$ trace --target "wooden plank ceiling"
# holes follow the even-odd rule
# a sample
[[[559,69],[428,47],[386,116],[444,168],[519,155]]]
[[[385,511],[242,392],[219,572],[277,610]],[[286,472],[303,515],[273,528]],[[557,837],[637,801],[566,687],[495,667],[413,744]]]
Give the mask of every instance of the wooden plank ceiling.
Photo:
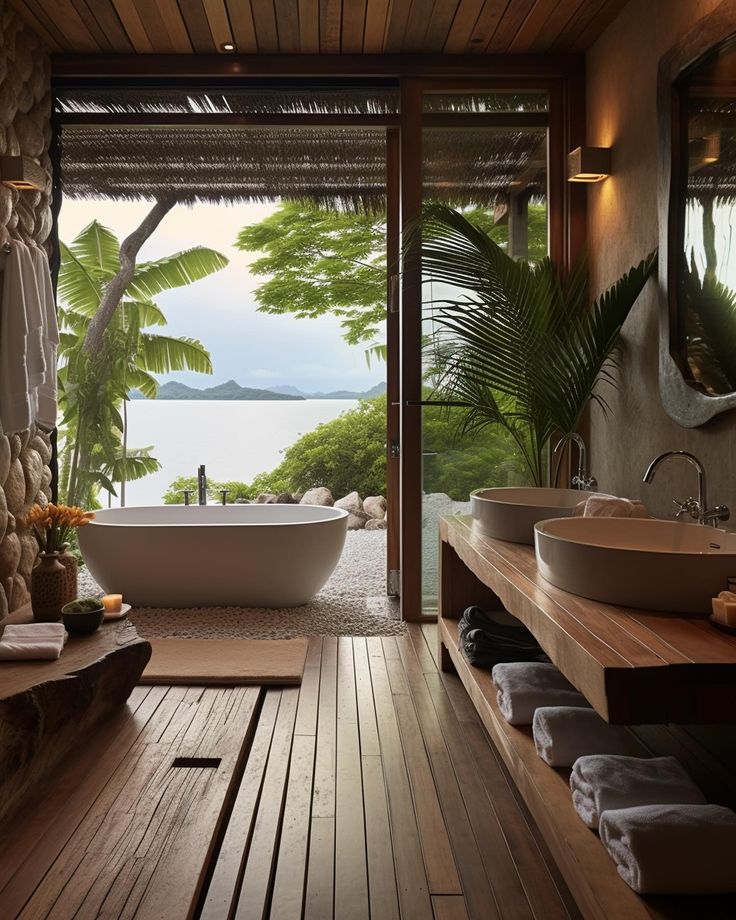
[[[37,31],[51,51],[87,54],[110,53],[207,53],[223,51],[223,46],[231,43],[240,54],[363,54],[424,53],[473,54],[579,52],[587,50],[628,0],[11,0],[12,4]]]

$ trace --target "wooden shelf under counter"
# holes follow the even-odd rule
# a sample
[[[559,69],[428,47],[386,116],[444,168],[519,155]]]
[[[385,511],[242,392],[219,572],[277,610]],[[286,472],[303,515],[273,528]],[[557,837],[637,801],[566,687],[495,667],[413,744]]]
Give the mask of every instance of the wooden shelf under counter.
[[[440,521],[441,557],[440,618],[458,618],[469,604],[502,607],[523,621],[555,664],[604,718],[618,724],[685,723],[736,723],[736,638],[717,629],[705,618],[618,607],[579,597],[552,586],[538,574],[533,546],[502,542],[474,532],[469,517],[448,517]]]
[[[712,919],[736,916],[736,903],[732,897],[683,898],[669,897],[640,897],[624,883],[597,836],[584,825],[573,808],[568,783],[569,771],[551,769],[536,754],[530,728],[510,726],[500,714],[490,671],[471,666],[458,647],[458,619],[468,605],[507,610],[525,623],[560,670],[609,721],[626,724],[681,722],[736,722],[736,639],[716,631],[706,620],[619,608],[573,596],[548,584],[538,575],[533,548],[494,540],[474,532],[469,518],[453,517],[440,520],[441,559],[438,633],[441,668],[456,670],[552,853],[585,918],[605,920],[642,920],[646,918],[705,917]],[[662,753],[642,745],[642,755]],[[651,725],[640,734],[646,738]]]

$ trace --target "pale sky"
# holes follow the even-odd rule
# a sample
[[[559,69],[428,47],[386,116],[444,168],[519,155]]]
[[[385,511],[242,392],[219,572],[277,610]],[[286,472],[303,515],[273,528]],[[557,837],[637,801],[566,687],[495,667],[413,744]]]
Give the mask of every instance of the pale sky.
[[[255,257],[233,247],[240,227],[260,220],[274,210],[271,204],[197,205],[191,208],[180,205],[169,212],[140,253],[139,261],[158,258],[199,244],[221,251],[231,261],[225,269],[192,285],[162,294],[156,299],[169,321],[166,333],[200,339],[211,354],[215,371],[212,376],[180,372],[161,379],[176,379],[196,387],[211,386],[234,378],[240,385],[264,388],[279,384],[292,384],[305,391],[345,389],[366,390],[385,378],[385,366],[374,361],[369,369],[363,348],[345,345],[338,320],[328,316],[313,320],[297,320],[292,315],[274,316],[258,313],[253,292],[259,280],[251,276],[247,267]],[[137,226],[151,206],[145,202],[76,201],[66,198],[60,211],[59,236],[66,243],[95,218],[122,239]]]

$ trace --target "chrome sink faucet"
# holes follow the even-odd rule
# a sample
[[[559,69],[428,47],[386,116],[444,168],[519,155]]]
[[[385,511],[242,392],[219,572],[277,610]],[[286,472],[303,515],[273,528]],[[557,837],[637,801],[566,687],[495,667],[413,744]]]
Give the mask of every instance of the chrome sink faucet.
[[[557,454],[566,442],[573,442],[577,445],[578,451],[578,470],[571,480],[571,484],[574,489],[589,491],[596,491],[598,486],[597,480],[593,477],[588,475],[586,467],[586,460],[587,454],[585,442],[581,436],[576,432],[570,432],[562,437],[558,442],[554,448],[554,453]]]
[[[205,471],[205,465],[203,464],[198,467],[197,484],[198,504],[204,507],[207,503],[207,481]]]
[[[680,517],[684,514],[688,514],[701,525],[717,526],[717,522],[730,520],[730,509],[724,505],[718,505],[711,509],[707,508],[706,475],[704,467],[700,460],[688,451],[677,450],[667,451],[657,456],[649,465],[643,477],[643,482],[650,483],[653,479],[654,475],[660,464],[672,458],[682,458],[696,468],[698,480],[698,498],[690,497],[683,501],[673,500],[677,508],[676,517]]]

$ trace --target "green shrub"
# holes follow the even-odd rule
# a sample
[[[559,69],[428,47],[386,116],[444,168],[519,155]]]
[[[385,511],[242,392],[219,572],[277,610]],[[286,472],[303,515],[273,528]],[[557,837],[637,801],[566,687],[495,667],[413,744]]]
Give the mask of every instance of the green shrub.
[[[272,471],[259,474],[250,484],[236,481],[222,483],[210,481],[208,491],[210,500],[219,501],[218,488],[231,489],[230,502],[243,498],[253,500],[262,492],[303,492],[314,486],[327,486],[337,499],[355,489],[362,497],[373,494],[386,494],[386,396],[371,400],[362,400],[357,408],[351,410],[305,434],[285,450],[282,462]],[[479,433],[462,434],[460,424],[463,416],[458,410],[424,407],[424,460],[423,487],[425,492],[442,492],[457,500],[466,500],[474,488],[521,484],[527,481],[523,463],[510,437],[500,429],[487,429]],[[172,483],[164,497],[166,504],[182,503],[183,497],[176,491],[185,488],[196,489],[196,478],[180,477]]]

